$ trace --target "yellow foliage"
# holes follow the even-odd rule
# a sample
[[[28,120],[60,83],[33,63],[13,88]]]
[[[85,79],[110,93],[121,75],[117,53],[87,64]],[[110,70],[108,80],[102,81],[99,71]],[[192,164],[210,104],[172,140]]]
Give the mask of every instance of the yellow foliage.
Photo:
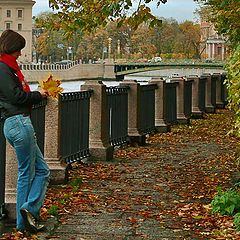
[[[50,75],[47,80],[40,81],[39,83],[41,88],[48,91],[49,96],[55,99],[57,99],[59,94],[61,94],[63,90],[63,89],[61,86],[60,88],[61,82],[60,80],[54,80],[52,75]]]

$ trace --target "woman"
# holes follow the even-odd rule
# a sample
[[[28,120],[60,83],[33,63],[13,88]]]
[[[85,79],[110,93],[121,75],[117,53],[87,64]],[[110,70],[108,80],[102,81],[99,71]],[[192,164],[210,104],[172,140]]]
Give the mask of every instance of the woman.
[[[48,96],[48,92],[44,90],[34,91],[30,91],[30,88],[22,73],[16,60],[21,56],[21,51],[25,46],[26,43],[24,38],[16,32],[11,30],[5,30],[0,37],[0,105],[2,108],[2,117],[5,119],[4,124],[4,134],[9,143],[14,147],[16,153],[18,164],[17,196],[16,207],[17,229],[22,231],[26,230],[32,232],[43,230],[44,226],[36,223],[39,218],[39,214],[44,200],[49,180],[49,169],[37,144],[34,130],[30,118],[31,108],[32,104],[38,103]]]

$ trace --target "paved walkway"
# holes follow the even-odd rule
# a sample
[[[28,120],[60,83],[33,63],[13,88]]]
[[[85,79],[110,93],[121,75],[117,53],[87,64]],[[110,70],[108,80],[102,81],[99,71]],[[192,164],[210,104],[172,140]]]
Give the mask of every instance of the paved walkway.
[[[144,239],[163,240],[186,239],[184,240],[215,239],[210,237],[211,227],[206,224],[206,217],[209,213],[209,205],[218,185],[228,185],[232,175],[234,166],[232,161],[235,150],[235,144],[233,140],[226,136],[226,126],[220,122],[228,117],[224,111],[217,114],[207,116],[205,120],[194,120],[190,126],[179,126],[172,129],[171,133],[157,134],[149,138],[146,147],[131,147],[117,150],[114,161],[108,162],[85,164],[78,166],[71,171],[71,178],[81,177],[83,182],[76,196],[72,195],[70,216],[64,217],[61,224],[56,224],[54,218],[48,220],[48,231],[39,235],[39,239],[84,240],[140,240]],[[64,192],[67,188],[57,190]],[[225,161],[230,161],[227,166]]]

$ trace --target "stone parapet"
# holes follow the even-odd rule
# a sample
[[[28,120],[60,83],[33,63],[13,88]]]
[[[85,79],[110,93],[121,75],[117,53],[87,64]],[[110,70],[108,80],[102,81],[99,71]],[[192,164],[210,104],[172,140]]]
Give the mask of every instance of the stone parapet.
[[[90,160],[111,160],[113,157],[113,146],[110,145],[109,140],[109,120],[107,103],[107,99],[106,86],[100,81],[90,80],[81,86],[81,90],[94,90],[90,100],[90,112],[89,135],[89,142],[90,156],[91,154]]]
[[[82,64],[70,65],[69,67],[63,68],[59,68],[53,65],[49,65],[49,67],[44,67],[33,69],[32,68],[28,69],[26,68],[22,70],[23,73],[28,82],[32,83],[36,83],[43,80],[46,80],[51,73],[55,79],[59,79],[63,81],[85,80],[88,79],[115,79],[114,66],[114,64]]]
[[[166,132],[170,131],[170,124],[166,123],[164,113],[165,112],[164,109],[165,105],[164,104],[164,92],[165,86],[164,88],[165,80],[162,79],[164,78],[160,78],[156,77],[157,78],[152,78],[149,82],[157,85],[157,89],[155,91],[155,125],[157,132]]]
[[[60,184],[65,182],[67,177],[66,172],[66,166],[63,162],[62,164],[59,154],[59,135],[60,131],[59,116],[59,102],[56,100],[48,99],[48,104],[46,105],[45,120],[45,127],[44,156],[49,166],[50,170],[50,180],[51,184]]]

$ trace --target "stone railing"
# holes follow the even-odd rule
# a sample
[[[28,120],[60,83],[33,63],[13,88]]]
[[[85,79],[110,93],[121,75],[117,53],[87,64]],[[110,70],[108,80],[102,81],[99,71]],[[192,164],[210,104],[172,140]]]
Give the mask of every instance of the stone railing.
[[[190,118],[202,118],[205,113],[214,113],[217,108],[224,108],[226,104],[226,90],[223,83],[226,76],[223,72],[214,74],[205,74],[201,76],[176,76],[169,80],[165,80],[160,77],[154,78],[143,87],[135,80],[124,81],[120,83],[120,87],[127,88],[128,100],[121,104],[126,104],[126,112],[128,120],[126,126],[126,130],[129,140],[144,145],[146,134],[153,132],[164,132],[171,131],[172,124],[181,124],[190,123]],[[84,114],[89,114],[89,143],[89,148],[90,156],[88,160],[99,160],[104,161],[113,159],[114,146],[110,142],[110,123],[108,97],[108,93],[106,85],[104,85],[102,81],[90,80],[81,85],[81,90],[86,91],[91,91],[91,96],[89,99],[89,111]],[[44,155],[51,169],[52,182],[62,183],[66,181],[67,163],[62,161],[60,154],[60,135],[61,127],[59,123],[60,111],[61,111],[59,102],[49,99],[45,111]],[[6,169],[5,204],[10,218],[15,218],[17,162],[13,148],[7,143],[6,149]],[[143,130],[144,116],[150,124],[146,127],[147,131]],[[145,94],[146,91],[153,91],[153,92]],[[140,97],[145,96],[144,102]],[[149,110],[145,111],[150,103]],[[1,142],[5,141],[2,135]],[[3,153],[0,158],[5,158]],[[5,159],[0,159],[3,163]]]

